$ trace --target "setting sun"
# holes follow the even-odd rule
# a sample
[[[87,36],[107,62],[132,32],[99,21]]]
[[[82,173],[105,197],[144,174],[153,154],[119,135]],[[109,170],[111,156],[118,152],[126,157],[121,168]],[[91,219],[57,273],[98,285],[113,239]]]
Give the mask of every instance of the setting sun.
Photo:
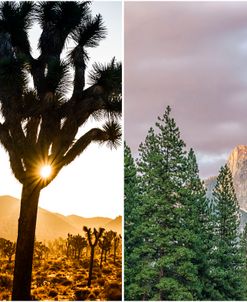
[[[40,174],[42,178],[48,178],[50,176],[51,172],[51,166],[49,165],[44,165],[46,166],[42,166],[40,170]]]

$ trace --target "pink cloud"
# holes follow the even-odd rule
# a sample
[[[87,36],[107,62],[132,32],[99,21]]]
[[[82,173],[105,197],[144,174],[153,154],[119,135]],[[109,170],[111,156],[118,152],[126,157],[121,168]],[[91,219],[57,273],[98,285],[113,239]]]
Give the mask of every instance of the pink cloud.
[[[167,105],[171,105],[173,114],[181,131],[182,136],[189,147],[193,147],[196,151],[206,155],[229,152],[238,144],[247,144],[246,132],[247,124],[247,2],[125,2],[125,138],[136,154],[139,143],[143,141],[149,127],[154,125],[158,115],[162,115]],[[219,162],[210,165],[210,170],[202,163],[200,167],[202,176],[217,173]],[[229,127],[219,127],[223,124],[229,124]],[[230,126],[237,123],[239,127]]]

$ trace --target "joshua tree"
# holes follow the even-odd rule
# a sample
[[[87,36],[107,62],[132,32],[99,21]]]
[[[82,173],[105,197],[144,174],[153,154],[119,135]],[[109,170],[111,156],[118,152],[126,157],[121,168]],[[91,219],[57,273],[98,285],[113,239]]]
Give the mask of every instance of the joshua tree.
[[[120,242],[122,237],[120,236],[122,235],[118,235],[116,234],[118,233],[114,232],[115,233],[114,240],[114,265],[116,262],[116,253]]]
[[[73,235],[69,233],[68,232],[68,236],[66,240],[66,256],[69,258],[71,256],[72,252],[72,241]]]
[[[66,241],[67,253],[67,257],[71,257],[75,259],[79,260],[79,259],[84,248],[87,247],[87,243],[86,239],[78,234],[79,235],[74,235],[68,234],[67,243]]]
[[[45,257],[47,257],[49,252],[49,248],[44,244],[42,242],[36,241],[35,240],[34,250],[34,254],[36,259],[41,260]]]
[[[87,243],[86,239],[78,234],[78,235],[73,236],[73,245],[75,252],[75,259],[79,260],[81,256],[82,252],[85,247],[87,247]]]
[[[93,269],[94,256],[95,248],[97,245],[101,236],[102,236],[105,229],[103,228],[99,228],[98,232],[94,227],[93,234],[91,228],[87,228],[85,225],[83,228],[84,232],[85,231],[89,245],[91,250],[90,257],[90,261],[89,274],[87,286],[89,287],[91,286],[91,282]],[[92,236],[94,236],[94,242],[92,237]]]
[[[54,2],[1,2],[0,7],[0,97],[1,107],[0,142],[9,154],[10,165],[15,176],[23,186],[22,191],[14,274],[12,300],[31,300],[30,290],[35,231],[38,203],[40,191],[54,179],[62,168],[72,162],[92,142],[107,143],[111,146],[117,146],[121,138],[121,131],[117,119],[121,112],[121,64],[113,60],[107,65],[95,64],[89,75],[89,86],[85,87],[85,73],[89,57],[88,48],[98,46],[100,40],[106,36],[106,31],[100,14],[93,18],[89,8],[90,2]],[[42,31],[39,41],[38,47],[41,52],[37,59],[32,56],[30,43],[28,37],[28,31],[34,21],[38,22]],[[104,119],[106,123],[102,128],[93,128],[76,140],[77,131],[91,116]],[[68,39],[74,40],[74,46],[63,61],[60,54],[66,47]],[[40,167],[45,165],[50,167],[52,173],[46,178],[41,178],[39,171]],[[72,85],[69,85],[68,77],[70,69],[74,70]],[[72,87],[72,95],[68,98],[67,89]],[[34,88],[30,88],[30,77]]]
[[[103,257],[104,255],[104,260],[106,263],[106,255],[111,249],[112,244],[112,240],[114,236],[114,232],[112,231],[108,231],[110,232],[105,232],[104,236],[103,237],[99,242],[99,245],[101,249],[100,266],[101,269],[102,267],[103,261]]]
[[[1,238],[0,239],[0,249],[4,257],[8,257],[9,264],[11,262],[12,258],[13,254],[14,255],[16,249],[16,245],[15,241],[14,243],[9,240]]]

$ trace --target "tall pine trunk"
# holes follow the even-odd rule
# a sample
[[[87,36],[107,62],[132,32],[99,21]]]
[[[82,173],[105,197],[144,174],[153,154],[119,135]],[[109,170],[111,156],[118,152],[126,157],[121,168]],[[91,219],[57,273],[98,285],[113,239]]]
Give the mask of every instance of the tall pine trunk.
[[[21,301],[31,300],[31,290],[32,268],[35,234],[38,205],[38,202],[41,188],[38,185],[34,186],[29,184],[23,184],[21,202],[21,206],[19,219],[18,224],[18,234],[16,251],[15,262],[14,276],[13,285],[12,300],[23,300]]]

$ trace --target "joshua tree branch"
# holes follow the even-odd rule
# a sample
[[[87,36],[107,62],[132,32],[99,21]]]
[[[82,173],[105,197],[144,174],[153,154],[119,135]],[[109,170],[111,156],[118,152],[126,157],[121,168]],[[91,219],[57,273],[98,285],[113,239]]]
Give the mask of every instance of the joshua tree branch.
[[[23,167],[21,159],[22,158],[18,155],[20,154],[16,154],[15,149],[13,145],[12,139],[7,128],[2,124],[0,124],[0,141],[1,143],[8,152],[9,154],[10,160],[10,164],[13,172],[16,178],[21,182],[22,182],[25,173]]]
[[[91,142],[103,142],[109,140],[109,136],[107,132],[102,130],[98,128],[94,128],[90,130],[85,134],[81,136],[63,158],[63,165],[67,165],[72,162],[75,158],[81,154]]]
[[[73,52],[73,64],[75,69],[74,80],[74,87],[72,97],[72,99],[75,99],[82,96],[85,84],[85,72],[86,66],[84,58],[83,48],[79,46],[76,46]]]
[[[89,116],[93,114],[97,111],[111,112],[116,115],[121,115],[122,105],[121,99],[118,101],[112,101],[109,95],[106,94],[103,87],[99,85],[94,85],[84,90],[83,95],[81,98],[75,100],[73,97],[67,102],[61,106],[60,111],[60,115],[63,116],[73,112],[72,118],[77,120],[79,127],[87,120]]]
[[[32,117],[31,117],[28,122],[26,126],[26,138],[27,140],[30,145],[35,145],[37,139],[38,131],[38,127],[40,122],[40,118]]]

